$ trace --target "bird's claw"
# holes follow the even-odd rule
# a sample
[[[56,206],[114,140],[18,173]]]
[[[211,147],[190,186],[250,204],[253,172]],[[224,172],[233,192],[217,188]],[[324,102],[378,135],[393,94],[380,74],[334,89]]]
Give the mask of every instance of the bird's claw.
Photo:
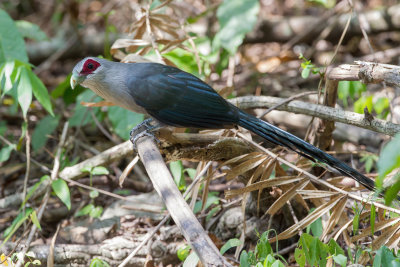
[[[152,137],[158,142],[156,143],[160,143],[160,142],[155,136],[152,132],[158,129],[159,128],[158,124],[154,125],[154,121],[150,118],[145,120],[139,124],[134,127],[130,132],[130,141],[132,142],[134,151],[135,150],[137,150],[136,143],[138,139],[144,136],[147,136]]]

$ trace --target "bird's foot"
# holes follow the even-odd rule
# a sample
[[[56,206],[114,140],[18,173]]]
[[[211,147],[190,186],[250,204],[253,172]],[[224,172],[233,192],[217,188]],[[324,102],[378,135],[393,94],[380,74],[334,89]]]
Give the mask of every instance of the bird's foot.
[[[134,151],[135,150],[137,150],[136,143],[139,138],[145,136],[149,136],[154,138],[157,142],[157,143],[161,143],[160,142],[155,136],[153,133],[155,131],[162,127],[161,126],[158,122],[150,118],[149,118],[134,127],[130,132],[130,141],[132,142]]]

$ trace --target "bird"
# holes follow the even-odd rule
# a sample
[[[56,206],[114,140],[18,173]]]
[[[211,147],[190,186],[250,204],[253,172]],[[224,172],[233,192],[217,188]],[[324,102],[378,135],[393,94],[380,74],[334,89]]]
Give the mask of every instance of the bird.
[[[86,57],[76,64],[73,69],[70,81],[72,90],[79,84],[89,89],[109,102],[131,111],[148,115],[157,121],[169,126],[189,128],[214,129],[232,128],[240,126],[272,143],[289,149],[311,160],[322,162],[335,169],[343,175],[350,177],[372,191],[376,190],[374,181],[340,160],[292,134],[247,113],[228,102],[209,85],[194,75],[171,66],[151,62],[135,63],[127,63],[115,62],[100,58],[92,57]]]

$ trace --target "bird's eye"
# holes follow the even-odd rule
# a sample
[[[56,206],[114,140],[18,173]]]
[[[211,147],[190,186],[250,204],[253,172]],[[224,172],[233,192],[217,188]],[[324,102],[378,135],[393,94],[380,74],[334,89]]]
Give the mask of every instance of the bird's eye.
[[[90,62],[87,66],[88,69],[92,70],[94,67],[95,66],[91,63]]]

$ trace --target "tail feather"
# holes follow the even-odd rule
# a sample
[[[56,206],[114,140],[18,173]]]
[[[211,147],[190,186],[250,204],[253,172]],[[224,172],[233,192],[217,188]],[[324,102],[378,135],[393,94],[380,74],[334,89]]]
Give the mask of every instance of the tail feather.
[[[279,128],[246,113],[240,110],[239,111],[239,118],[238,125],[247,129],[273,143],[290,149],[312,160],[317,160],[326,164],[334,168],[344,175],[351,177],[370,190],[375,191],[375,184],[373,180],[365,176],[356,170],[352,168],[343,162],[330,155],[316,147],[293,135]]]

